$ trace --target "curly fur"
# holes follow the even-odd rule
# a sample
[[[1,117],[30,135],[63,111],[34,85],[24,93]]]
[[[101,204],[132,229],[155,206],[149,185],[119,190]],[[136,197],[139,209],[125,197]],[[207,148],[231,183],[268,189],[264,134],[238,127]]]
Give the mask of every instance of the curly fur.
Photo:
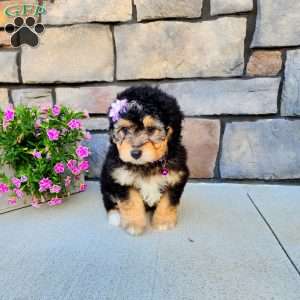
[[[179,203],[181,195],[189,175],[189,173],[186,163],[187,156],[186,151],[181,142],[181,135],[183,116],[175,98],[165,93],[158,88],[154,88],[149,86],[142,86],[138,87],[132,87],[125,90],[117,95],[117,99],[127,99],[131,110],[121,114],[122,118],[128,120],[143,130],[143,125],[142,121],[146,116],[150,116],[160,121],[163,125],[165,129],[172,128],[172,133],[168,139],[167,148],[164,158],[166,160],[169,171],[169,175],[165,179],[161,174],[162,164],[160,160],[147,163],[140,165],[122,161],[119,155],[119,151],[113,138],[114,123],[110,117],[110,124],[109,129],[111,134],[110,145],[103,167],[101,175],[101,188],[104,204],[107,211],[118,208],[118,203],[123,202],[128,200],[130,189],[133,188],[139,191],[145,202],[146,207],[151,206],[155,208],[159,201],[152,201],[149,205],[144,196],[148,189],[150,194],[151,188],[162,195],[167,193],[171,205],[176,207]],[[154,187],[149,186],[149,182],[153,182]],[[122,179],[122,173],[126,180]]]

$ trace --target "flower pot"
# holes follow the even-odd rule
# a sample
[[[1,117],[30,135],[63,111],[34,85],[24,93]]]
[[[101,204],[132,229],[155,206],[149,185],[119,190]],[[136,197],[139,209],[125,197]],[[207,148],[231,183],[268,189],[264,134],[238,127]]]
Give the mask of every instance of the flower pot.
[[[24,200],[17,199],[17,204],[13,206],[11,206],[8,204],[9,196],[6,194],[0,194],[0,214],[3,213],[13,210],[14,210],[28,206],[30,202],[28,203],[26,202],[30,199],[29,198],[27,195]],[[3,166],[5,167],[2,169],[0,169],[0,171],[10,176],[13,176],[13,170],[7,166]]]
[[[16,204],[12,206],[8,204],[9,196],[8,194],[0,194],[0,214],[26,207],[31,206],[32,199],[32,195],[26,195],[21,199],[17,199]],[[72,195],[81,192],[80,187],[80,183],[85,183],[85,179],[84,174],[81,174],[78,181],[75,183],[71,184],[70,189],[70,195]],[[9,176],[14,176],[14,170],[7,166],[3,167],[5,168],[0,169],[1,172],[3,172]],[[45,199],[45,198],[40,200],[41,203],[45,203],[51,199]],[[63,199],[65,199],[70,196],[67,196]]]

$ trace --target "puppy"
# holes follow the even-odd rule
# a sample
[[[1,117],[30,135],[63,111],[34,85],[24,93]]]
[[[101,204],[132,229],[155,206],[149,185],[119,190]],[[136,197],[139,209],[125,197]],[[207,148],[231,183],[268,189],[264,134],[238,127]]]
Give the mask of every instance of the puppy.
[[[128,88],[118,95],[116,100],[112,103],[108,113],[109,118],[110,146],[103,167],[101,175],[101,188],[104,204],[108,213],[109,223],[117,226],[121,225],[129,234],[136,235],[143,233],[146,227],[146,210],[153,209],[152,225],[155,230],[166,230],[174,228],[177,222],[177,208],[189,174],[186,162],[187,158],[186,151],[181,142],[181,134],[183,115],[175,99],[159,89],[146,86]]]

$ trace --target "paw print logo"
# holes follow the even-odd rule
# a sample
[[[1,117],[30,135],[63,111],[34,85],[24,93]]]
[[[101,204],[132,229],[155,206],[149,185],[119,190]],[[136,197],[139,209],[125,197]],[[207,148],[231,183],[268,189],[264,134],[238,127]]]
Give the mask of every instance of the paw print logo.
[[[5,31],[10,34],[11,34],[11,43],[13,47],[18,47],[22,45],[22,44],[26,44],[32,47],[34,47],[38,45],[39,41],[39,34],[43,33],[45,29],[44,25],[40,23],[36,23],[36,22],[35,18],[31,17],[27,17],[25,21],[25,23],[23,17],[16,17],[14,20],[14,24],[7,24],[5,27]]]

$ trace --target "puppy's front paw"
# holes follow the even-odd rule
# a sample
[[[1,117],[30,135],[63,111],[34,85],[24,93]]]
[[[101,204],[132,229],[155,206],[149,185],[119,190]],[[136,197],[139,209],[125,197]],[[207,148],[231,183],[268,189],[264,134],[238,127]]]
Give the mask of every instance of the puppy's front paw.
[[[172,206],[167,203],[162,200],[154,213],[152,220],[152,227],[156,230],[163,231],[173,229],[176,227],[177,221],[177,207]]]
[[[167,221],[161,220],[155,220],[155,218],[152,222],[152,225],[153,229],[160,231],[164,231],[174,229],[176,226],[176,220],[165,220]]]
[[[129,233],[131,235],[136,236],[141,235],[145,230],[146,226],[142,225],[134,224],[128,224],[125,226],[122,227],[127,231],[125,232]]]
[[[114,209],[108,212],[108,221],[110,225],[114,226],[119,227],[121,223],[121,217],[119,211],[115,209]]]

